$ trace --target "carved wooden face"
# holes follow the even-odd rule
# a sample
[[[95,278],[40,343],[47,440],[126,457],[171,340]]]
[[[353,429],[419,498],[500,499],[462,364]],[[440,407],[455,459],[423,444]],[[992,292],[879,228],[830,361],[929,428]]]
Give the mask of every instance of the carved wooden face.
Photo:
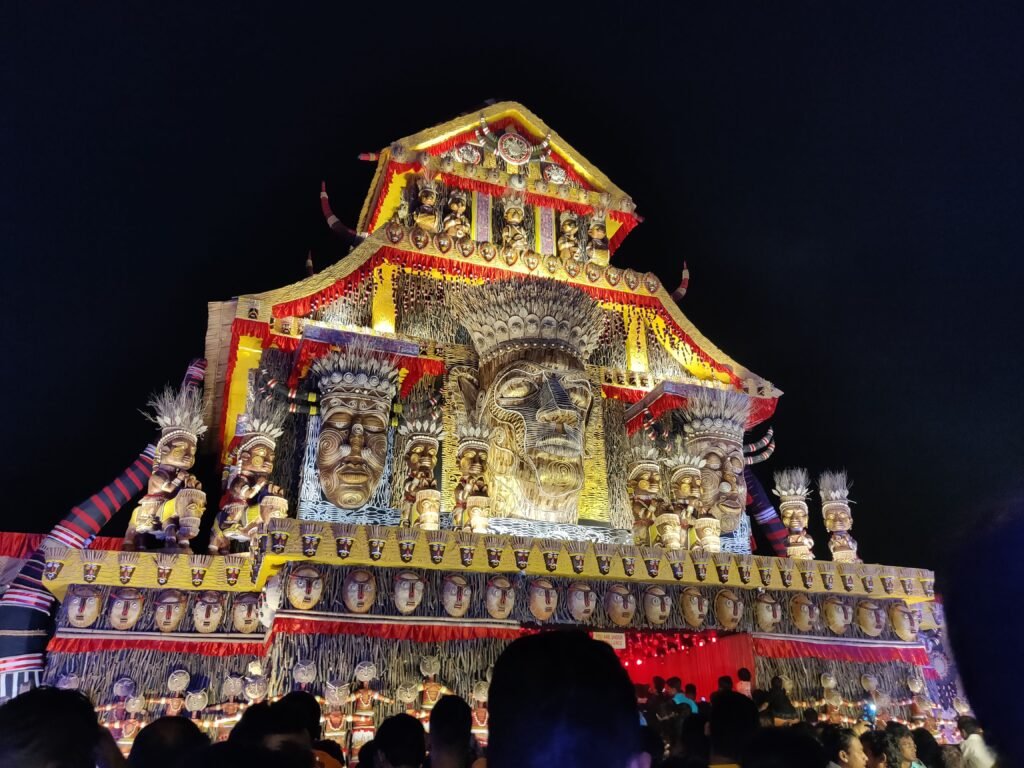
[[[404,571],[397,574],[394,579],[394,602],[397,609],[402,615],[408,615],[414,612],[419,607],[424,593],[425,583],[419,575],[411,571]]]
[[[77,628],[83,628],[91,626],[99,617],[102,602],[101,593],[98,588],[82,585],[78,585],[71,588],[68,593],[67,604],[67,620],[70,625]]]
[[[770,632],[781,622],[781,609],[778,603],[774,598],[767,594],[759,595],[755,603],[755,620],[759,629],[765,632]]]
[[[155,606],[154,621],[160,631],[165,632],[176,632],[184,616],[186,599],[183,593],[177,590],[170,589],[160,592],[157,596]]]
[[[830,532],[839,531],[848,531],[852,526],[852,517],[849,505],[842,502],[830,501],[823,503],[823,510],[825,525],[826,529]]]
[[[645,590],[643,599],[644,613],[649,623],[653,625],[661,625],[665,623],[670,615],[671,605],[670,599],[664,588],[657,586],[651,586]]]
[[[593,398],[591,383],[584,370],[553,361],[544,365],[519,359],[501,369],[487,392],[485,412],[491,423],[489,469],[497,488],[504,489],[523,504],[509,511],[514,516],[557,522],[575,522],[578,497],[584,483],[584,436]]]
[[[275,449],[266,443],[257,443],[239,454],[239,463],[241,470],[257,475],[268,475],[273,471],[275,458]]]
[[[712,515],[722,521],[722,533],[730,533],[736,530],[746,502],[746,485],[743,472],[745,464],[741,443],[723,438],[701,440],[698,448],[705,461],[705,465],[701,470],[701,507],[710,511]]]
[[[436,465],[438,449],[438,444],[436,440],[419,437],[412,439],[406,451],[407,471],[413,474],[420,472],[432,476]]]
[[[240,594],[234,599],[231,614],[233,628],[238,632],[245,634],[253,633],[260,626],[259,605],[259,596],[254,594]]]
[[[672,500],[676,502],[696,506],[702,495],[702,484],[699,468],[688,468],[678,469],[672,474],[670,489]]]
[[[627,491],[630,496],[640,496],[645,497],[660,496],[662,484],[660,471],[656,465],[651,466],[644,464],[631,473],[627,485]]]
[[[862,632],[869,637],[877,637],[881,635],[884,630],[886,623],[885,610],[875,602],[870,600],[862,600],[857,604],[856,617],[857,623]]]
[[[212,591],[205,591],[200,594],[193,608],[193,624],[196,631],[200,633],[213,633],[219,628],[224,615],[224,603],[220,594]]]
[[[309,566],[302,566],[293,571],[288,577],[286,593],[290,604],[295,608],[301,610],[308,610],[314,607],[322,596],[323,588],[323,580],[321,575],[316,569]]]
[[[529,589],[529,606],[531,614],[539,621],[543,622],[551,618],[557,607],[558,595],[553,585],[549,580],[541,578],[531,582]]]
[[[817,607],[806,595],[798,594],[790,600],[790,607],[791,619],[798,630],[804,632],[808,632],[812,630],[818,621],[819,612]]]
[[[195,460],[196,440],[187,435],[176,435],[165,442],[161,442],[157,457],[157,463],[166,465],[181,469],[188,470],[192,468]]]
[[[505,620],[510,616],[515,604],[515,591],[510,581],[502,576],[496,576],[488,581],[486,593],[486,608],[488,613],[492,618]]]
[[[596,594],[588,583],[573,582],[568,591],[568,605],[570,613],[576,621],[583,623],[590,620],[598,602]]]
[[[112,593],[108,615],[110,623],[115,629],[124,630],[131,629],[138,621],[141,616],[143,607],[143,595],[135,588],[121,588]]]
[[[737,628],[743,616],[743,602],[732,589],[723,589],[718,592],[715,598],[715,615],[719,623],[724,629],[732,630]]]
[[[322,397],[321,404],[325,414],[329,414],[322,425],[318,443],[317,466],[324,497],[342,509],[356,509],[367,503],[381,480],[387,452],[387,431],[391,403],[387,398],[346,392],[342,389],[336,389]]]
[[[377,593],[376,579],[370,571],[363,569],[357,569],[350,572],[344,580],[342,590],[342,598],[345,606],[351,612],[361,614],[369,612],[375,601]]]
[[[694,587],[685,587],[680,596],[680,602],[682,611],[686,624],[695,628],[702,626],[705,620],[708,609],[708,600]]]
[[[902,602],[898,602],[891,605],[888,612],[890,621],[894,631],[900,639],[909,642],[917,640],[918,624],[917,618],[912,608]]]
[[[636,608],[636,599],[626,586],[619,584],[611,586],[606,593],[604,601],[605,610],[610,620],[617,626],[628,626],[632,621]]]
[[[457,574],[451,574],[445,577],[442,588],[442,604],[446,612],[451,616],[458,618],[465,616],[469,609],[472,597],[472,590],[465,578]]]
[[[853,609],[851,605],[835,597],[828,597],[824,604],[824,614],[825,622],[831,632],[838,635],[844,634],[847,630],[853,619]]]
[[[463,447],[459,452],[458,461],[460,471],[463,476],[472,477],[479,477],[484,473],[487,462],[487,451],[472,445]]]

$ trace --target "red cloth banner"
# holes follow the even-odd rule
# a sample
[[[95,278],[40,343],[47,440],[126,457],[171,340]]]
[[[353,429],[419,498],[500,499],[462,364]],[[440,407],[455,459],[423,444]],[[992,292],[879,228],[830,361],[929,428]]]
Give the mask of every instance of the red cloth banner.
[[[37,549],[47,534],[12,532],[0,532],[0,557],[6,557],[20,559],[26,559]],[[110,551],[121,549],[122,539],[114,537],[96,537],[90,545],[90,549]]]
[[[930,663],[923,647],[859,643],[845,643],[833,641],[816,641],[753,636],[753,649],[756,656],[770,658],[802,658],[806,657],[840,661],[868,663],[883,663],[899,661],[919,666],[926,666]]]
[[[89,653],[101,651],[117,651],[130,650],[186,653],[207,656],[223,657],[241,655],[252,656],[263,656],[266,652],[266,646],[263,641],[247,642],[201,641],[185,639],[145,637],[58,637],[52,639],[47,648],[47,653]]]
[[[395,640],[411,640],[415,642],[437,642],[497,638],[511,641],[523,634],[524,630],[517,627],[505,627],[465,624],[422,624],[407,622],[380,622],[366,623],[355,621],[278,616],[274,624],[274,634],[347,634]]]

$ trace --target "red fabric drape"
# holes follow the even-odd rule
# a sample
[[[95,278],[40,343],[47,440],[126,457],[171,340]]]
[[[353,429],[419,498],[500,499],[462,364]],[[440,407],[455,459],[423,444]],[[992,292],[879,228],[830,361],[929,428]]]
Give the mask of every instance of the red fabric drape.
[[[815,642],[791,639],[756,637],[752,639],[754,652],[757,656],[772,658],[800,658],[807,657],[841,661],[872,663],[885,663],[895,661],[899,661],[925,667],[929,662],[924,648],[920,646],[900,646],[880,644],[876,645],[844,643],[835,641]]]
[[[627,670],[634,683],[649,684],[654,675],[667,678],[678,676],[684,684],[691,683],[697,685],[698,697],[707,697],[718,688],[717,679],[725,674],[731,676],[735,684],[737,672],[741,667],[754,671],[754,654],[751,635],[739,634],[717,638],[717,643],[706,642],[704,646],[692,648],[689,652],[679,651],[660,657],[644,659],[640,665],[625,654],[622,659],[629,662]]]
[[[278,617],[274,625],[274,634],[348,634],[398,640],[411,640],[417,642],[436,642],[493,638],[513,640],[525,632],[517,627],[503,627],[448,624],[419,624],[395,622],[370,623],[326,620],[312,618]]]
[[[266,647],[263,642],[207,642],[190,640],[123,637],[70,638],[66,637],[54,637],[47,647],[47,653],[89,653],[101,651],[143,650],[151,650],[170,653],[186,653],[207,656],[221,657],[239,655],[252,656],[263,656],[266,652]]]
[[[37,549],[47,534],[14,532],[0,532],[0,557],[7,557],[21,559],[26,559]],[[97,550],[119,550],[122,543],[122,539],[114,537],[96,537],[89,548]]]

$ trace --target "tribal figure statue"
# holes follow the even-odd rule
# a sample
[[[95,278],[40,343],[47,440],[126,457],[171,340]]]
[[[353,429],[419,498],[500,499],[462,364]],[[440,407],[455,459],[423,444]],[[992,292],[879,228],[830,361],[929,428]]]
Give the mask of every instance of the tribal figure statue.
[[[439,411],[424,404],[413,402],[407,407],[407,411],[399,427],[399,434],[406,438],[403,461],[405,468],[405,477],[402,488],[403,492],[401,507],[401,525],[407,527],[415,525],[414,512],[418,493],[425,490],[437,490],[437,483],[435,473],[442,430]]]
[[[704,456],[688,453],[679,443],[666,463],[665,470],[668,480],[670,502],[668,507],[659,516],[656,522],[661,545],[667,549],[688,548],[688,532],[696,517],[702,495],[702,479],[701,472],[705,463]]]
[[[187,549],[189,540],[199,529],[180,531],[180,518],[205,510],[205,495],[198,480],[189,471],[194,466],[198,440],[207,428],[203,422],[203,403],[199,386],[186,384],[176,391],[168,387],[148,401],[154,415],[146,415],[161,428],[161,438],[157,441],[152,473],[147,484],[147,492],[132,514],[122,548],[126,550],[145,548],[145,535],[150,534],[162,540],[165,546],[173,548],[180,546]],[[183,489],[190,489],[195,492],[190,494],[192,510],[183,515],[175,509],[174,498]]]
[[[252,533],[259,524],[268,522],[271,517],[286,517],[288,504],[283,489],[268,481],[274,468],[276,441],[283,433],[283,426],[287,413],[287,407],[268,398],[258,397],[241,417],[230,455],[231,464],[227,467],[219,512],[213,529],[209,550],[213,554],[230,554],[233,542],[239,542],[242,551],[247,550]]]
[[[843,562],[860,562],[857,552],[858,545],[849,532],[853,524],[849,496],[849,485],[845,471],[827,471],[818,476],[818,487],[821,498],[823,516],[826,528],[830,534],[828,545],[834,561]]]
[[[814,559],[813,549],[813,540],[806,532],[809,516],[807,500],[810,493],[808,473],[804,468],[791,468],[774,473],[775,488],[773,492],[781,499],[780,510],[782,520],[789,532],[787,539],[787,556],[796,559]]]
[[[470,222],[466,215],[467,205],[467,193],[460,189],[451,189],[448,195],[448,212],[443,219],[442,226],[443,231],[456,241],[462,240],[470,234]]]
[[[352,510],[362,507],[370,500],[382,477],[386,460],[391,407],[397,388],[398,371],[392,359],[355,346],[327,354],[311,365],[311,375],[317,383],[322,424],[319,437],[316,462],[323,495],[339,508]]]
[[[655,543],[659,538],[655,527],[656,520],[665,505],[661,495],[662,484],[661,471],[657,450],[652,445],[640,443],[634,447],[627,477],[627,492],[630,500],[633,517],[634,544],[647,545]]]
[[[708,389],[699,391],[690,397],[682,414],[684,447],[686,452],[702,457],[699,515],[714,517],[720,521],[722,535],[737,531],[746,504],[745,460],[742,440],[750,408],[749,398],[741,392]]]
[[[453,301],[458,318],[468,330],[479,357],[479,386],[476,402],[469,407],[489,434],[487,473],[491,517],[514,517],[550,522],[575,524],[578,516],[578,499],[584,483],[585,436],[594,398],[593,386],[584,367],[603,327],[601,310],[587,294],[572,286],[546,279],[497,281],[464,290]]]
[[[488,451],[487,433],[475,424],[468,424],[460,428],[457,449],[457,461],[459,469],[459,477],[455,490],[455,526],[460,529],[481,532],[486,530],[487,509],[483,509],[482,502],[487,500],[489,494],[485,476],[487,467]],[[479,511],[474,515],[469,506],[470,498],[476,501],[475,510],[482,510],[483,520]]]

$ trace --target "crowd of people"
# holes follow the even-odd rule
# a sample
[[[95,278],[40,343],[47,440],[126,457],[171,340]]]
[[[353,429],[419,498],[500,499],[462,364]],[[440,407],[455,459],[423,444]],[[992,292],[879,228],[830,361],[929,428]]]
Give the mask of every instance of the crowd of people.
[[[925,729],[912,730],[894,723],[879,731],[864,721],[852,729],[818,723],[817,712],[797,713],[777,678],[767,691],[752,690],[749,670],[740,670],[736,686],[727,675],[707,700],[698,699],[696,687],[672,676],[638,692],[610,647],[580,631],[533,634],[511,643],[495,665],[490,690],[489,744],[485,755],[473,739],[470,706],[458,696],[443,696],[431,711],[428,736],[419,720],[403,713],[386,719],[356,757],[361,768],[692,768],[740,766],[747,768],[990,768],[998,765],[975,719],[963,716],[958,724],[965,741],[959,746],[940,746]],[[24,768],[256,768],[341,768],[346,760],[336,743],[322,739],[320,705],[313,695],[298,690],[274,702],[250,705],[225,742],[210,745],[207,736],[187,717],[161,717],[138,732],[126,761],[108,730],[100,725],[91,701],[77,691],[41,688],[27,692],[0,707],[0,765]]]

